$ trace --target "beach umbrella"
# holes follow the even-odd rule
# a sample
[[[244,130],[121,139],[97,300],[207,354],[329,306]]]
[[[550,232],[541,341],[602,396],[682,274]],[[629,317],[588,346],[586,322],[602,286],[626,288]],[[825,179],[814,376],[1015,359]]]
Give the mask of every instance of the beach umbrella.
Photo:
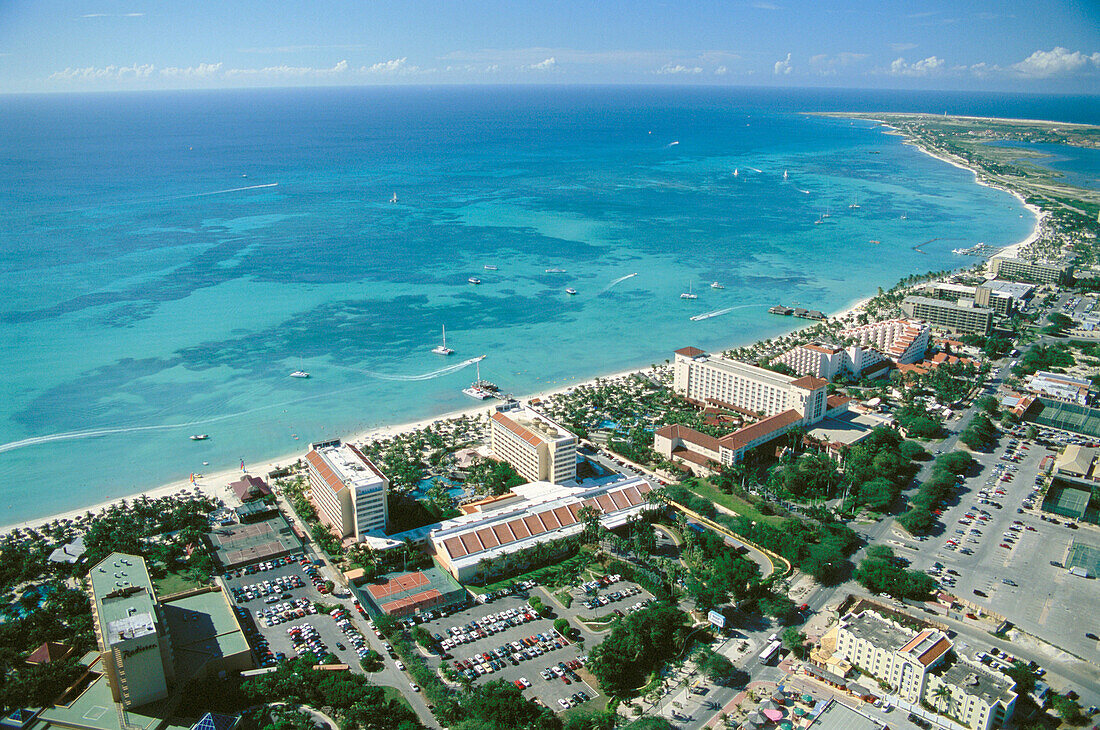
[[[763,714],[769,721],[774,722],[779,722],[783,718],[782,714],[779,710],[773,709],[763,709]]]
[[[814,704],[814,699],[811,695],[807,694],[803,694],[801,697],[802,702],[809,704]]]
[[[806,714],[806,710],[805,709],[800,707],[796,707],[793,711],[795,715],[801,717],[805,715]]]
[[[793,723],[788,720],[783,720],[779,725],[780,730],[793,730]]]
[[[746,721],[755,725],[763,724],[764,720],[760,713],[754,711],[747,715]]]

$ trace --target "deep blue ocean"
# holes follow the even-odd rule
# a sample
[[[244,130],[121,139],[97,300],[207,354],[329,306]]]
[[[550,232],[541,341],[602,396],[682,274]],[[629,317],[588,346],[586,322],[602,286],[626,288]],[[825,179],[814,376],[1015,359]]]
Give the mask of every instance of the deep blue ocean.
[[[0,337],[7,374],[0,383],[0,525],[43,516],[207,472],[305,449],[308,442],[472,406],[461,391],[475,376],[468,359],[485,354],[480,374],[517,395],[667,359],[678,347],[724,348],[786,331],[799,322],[766,314],[777,302],[834,312],[908,274],[974,264],[950,250],[982,242],[999,247],[1025,238],[1035,221],[1012,195],[975,184],[971,174],[922,154],[875,124],[804,115],[821,110],[911,110],[1088,121],[1094,98],[709,89],[544,87],[284,90],[0,97]],[[454,356],[432,355],[444,324]],[[287,377],[299,367],[313,374],[307,381]]]

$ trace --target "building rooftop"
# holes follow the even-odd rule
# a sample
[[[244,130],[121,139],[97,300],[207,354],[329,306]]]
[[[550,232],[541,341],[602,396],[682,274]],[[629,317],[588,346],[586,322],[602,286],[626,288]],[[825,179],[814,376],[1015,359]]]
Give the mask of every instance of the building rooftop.
[[[797,422],[802,420],[802,415],[796,410],[792,409],[777,414],[740,429],[720,439],[720,445],[735,451],[744,447],[758,439],[779,431]]]
[[[330,488],[337,493],[348,487],[356,490],[363,489],[381,488],[385,479],[383,473],[353,444],[333,444],[321,445],[307,453],[306,459]]]
[[[55,549],[49,556],[50,562],[57,562],[76,563],[83,555],[85,551],[84,536],[79,536],[71,542]]]
[[[901,648],[900,653],[905,654],[914,659],[926,667],[932,664],[952,648],[952,643],[941,631],[925,629]]]
[[[849,445],[854,444],[866,437],[876,426],[884,425],[882,419],[868,414],[863,414],[852,411],[847,411],[834,416],[825,418],[817,423],[807,432],[808,436],[819,441]]]
[[[872,611],[865,610],[860,613],[851,615],[847,618],[845,628],[858,638],[865,640],[880,648],[893,650],[906,644],[913,638],[913,632],[902,628],[888,621]]]
[[[387,577],[380,581],[363,585],[360,589],[369,595],[371,602],[384,613],[393,613],[403,606],[417,604],[431,598],[465,591],[450,575],[434,566],[423,570],[403,573]]]
[[[711,451],[717,452],[719,449],[719,439],[679,424],[673,424],[660,428],[654,434],[660,436],[671,439],[677,439],[694,444]]]
[[[167,700],[150,703],[139,707],[122,710],[113,702],[111,690],[100,658],[97,654],[90,664],[91,682],[73,698],[66,698],[68,704],[46,708],[38,718],[52,726],[85,730],[172,730],[187,730],[187,726],[163,725],[167,707]]]
[[[1024,282],[1015,282],[996,279],[986,281],[983,285],[995,292],[1002,293],[1019,300],[1029,297],[1035,291],[1035,285]]]
[[[972,311],[980,313],[993,313],[992,309],[976,305],[973,300],[961,300],[957,302],[952,302],[948,300],[942,300],[928,297],[911,295],[904,298],[905,303],[924,304],[936,307]]]
[[[968,695],[979,698],[988,704],[999,702],[1009,703],[1017,694],[1013,691],[1016,683],[1001,672],[993,673],[982,665],[958,657],[954,662],[947,665],[940,676],[944,682],[960,689]]]
[[[530,408],[505,405],[499,407],[492,415],[492,420],[500,424],[533,446],[537,446],[541,443],[557,443],[575,440],[576,436],[555,422]]]
[[[243,502],[261,498],[270,495],[272,491],[269,485],[261,478],[253,475],[245,474],[241,479],[230,483],[230,487],[234,492],[239,500]]]
[[[1055,462],[1055,470],[1077,476],[1085,477],[1089,475],[1092,465],[1100,454],[1100,449],[1069,444]]]
[[[208,661],[249,651],[249,646],[235,615],[225,595],[219,589],[184,596],[161,603],[162,611],[169,628],[177,677],[190,677],[195,675]]]
[[[692,358],[697,357],[702,355],[706,355],[706,352],[696,347],[684,347],[675,351],[676,354]]]
[[[144,559],[139,556],[113,552],[93,567],[89,574],[98,625],[98,635],[108,647],[119,641],[155,632],[155,593]]]
[[[66,659],[75,652],[73,648],[63,643],[47,641],[41,645],[36,649],[27,657],[26,662],[30,664],[45,664]]]

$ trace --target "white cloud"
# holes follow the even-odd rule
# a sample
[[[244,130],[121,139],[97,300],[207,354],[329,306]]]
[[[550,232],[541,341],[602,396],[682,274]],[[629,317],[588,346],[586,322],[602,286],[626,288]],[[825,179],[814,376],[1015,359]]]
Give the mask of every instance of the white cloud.
[[[362,67],[361,71],[365,73],[374,74],[395,74],[403,72],[414,72],[419,69],[414,66],[408,66],[407,61],[407,57],[398,58],[376,63],[368,67]]]
[[[1027,58],[1012,67],[1024,76],[1035,77],[1046,77],[1077,72],[1090,66],[1100,67],[1100,52],[1094,52],[1090,56],[1077,51],[1071,52],[1063,47],[1057,46],[1049,51],[1037,50]]]
[[[891,63],[888,72],[893,75],[916,77],[922,77],[936,74],[942,71],[945,64],[943,60],[935,56],[931,56],[911,64],[907,62],[901,56]]]
[[[88,81],[111,80],[126,80],[146,78],[153,74],[155,67],[150,64],[134,64],[130,66],[120,66],[110,65],[103,67],[96,67],[92,66],[80,68],[67,68],[63,71],[55,72],[47,78],[52,81]]]
[[[831,56],[827,54],[819,54],[810,58],[809,63],[812,71],[820,75],[835,75],[838,69],[853,65],[866,58],[867,54],[848,52],[842,52]]]
[[[793,69],[791,62],[791,53],[789,52],[784,60],[777,61],[774,66],[774,74],[779,75],[790,75]]]
[[[655,71],[656,74],[663,75],[692,75],[702,73],[703,69],[698,66],[689,67],[681,64],[673,64],[670,62]]]
[[[894,52],[902,52],[916,48],[918,44],[912,43],[893,43],[889,45]]]
[[[723,65],[715,68],[714,73],[716,75],[726,75],[728,72],[728,68]]]
[[[120,17],[144,17],[145,13],[132,12],[132,13],[113,14],[103,13],[91,13],[83,14],[80,18],[97,18]]]
[[[522,67],[526,70],[543,71],[553,70],[557,63],[556,57],[551,56],[537,63],[532,64]]]
[[[230,68],[223,73],[228,77],[272,77],[277,78],[326,77],[344,73],[349,69],[347,61],[340,61],[331,68],[295,67],[284,65],[261,68]]]
[[[221,69],[223,65],[221,62],[215,64],[201,63],[197,66],[187,67],[183,68],[177,67],[169,67],[159,70],[162,76],[174,78],[206,78],[217,74]]]

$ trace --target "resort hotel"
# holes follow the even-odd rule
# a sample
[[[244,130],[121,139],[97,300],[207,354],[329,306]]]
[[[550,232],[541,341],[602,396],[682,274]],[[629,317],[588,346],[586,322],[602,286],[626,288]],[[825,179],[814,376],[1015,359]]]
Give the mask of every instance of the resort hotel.
[[[335,441],[314,444],[306,455],[312,499],[320,517],[332,527],[338,537],[361,541],[367,533],[383,533],[388,521],[387,493],[389,480],[356,446]]]
[[[517,403],[510,403],[496,407],[490,419],[490,444],[493,455],[513,466],[520,475],[530,481],[547,481],[557,485],[576,479],[577,437],[557,423],[529,408],[522,407]]]

